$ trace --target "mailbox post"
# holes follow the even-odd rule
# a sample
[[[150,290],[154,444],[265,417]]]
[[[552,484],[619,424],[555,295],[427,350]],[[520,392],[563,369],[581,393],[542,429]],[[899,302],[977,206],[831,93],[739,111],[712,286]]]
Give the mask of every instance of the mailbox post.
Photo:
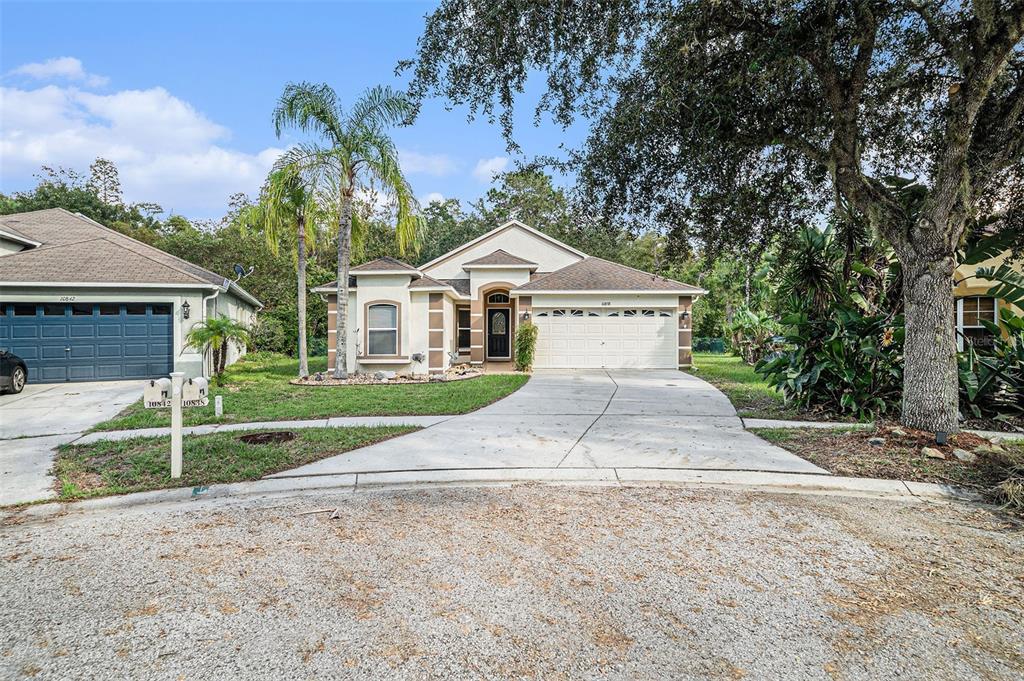
[[[145,387],[143,400],[145,408],[171,408],[171,478],[176,479],[182,477],[182,444],[183,408],[207,406],[209,402],[208,393],[208,381],[204,378],[197,378],[184,381],[184,372],[171,372],[170,379],[164,378],[149,381]]]
[[[172,385],[171,404],[171,475],[172,479],[180,478],[182,474],[182,411],[183,393],[182,388],[184,372],[172,372],[170,376]]]

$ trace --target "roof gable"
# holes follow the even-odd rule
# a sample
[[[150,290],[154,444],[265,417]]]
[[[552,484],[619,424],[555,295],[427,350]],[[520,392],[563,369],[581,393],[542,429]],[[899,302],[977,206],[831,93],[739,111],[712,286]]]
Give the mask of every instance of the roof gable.
[[[487,255],[464,263],[462,268],[467,269],[474,267],[511,267],[536,269],[538,264],[520,257],[513,255],[502,249],[498,249]]]
[[[511,220],[420,267],[421,271],[438,279],[466,277],[464,265],[473,261],[486,258],[500,250],[527,263],[534,263],[540,271],[552,271],[587,257],[585,254],[539,231],[516,220]]]
[[[523,293],[549,291],[611,292],[618,291],[651,291],[689,293],[696,295],[707,293],[704,289],[595,257],[589,257],[584,260],[543,276],[535,280],[517,287],[514,291]]]
[[[414,267],[395,258],[388,256],[384,256],[350,268],[350,272],[355,273],[384,273],[407,272],[411,275],[418,275],[419,271]]]

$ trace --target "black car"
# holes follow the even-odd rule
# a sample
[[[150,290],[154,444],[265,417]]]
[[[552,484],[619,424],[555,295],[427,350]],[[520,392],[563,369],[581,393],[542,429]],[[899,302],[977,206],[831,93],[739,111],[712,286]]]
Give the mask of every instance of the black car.
[[[0,349],[0,392],[11,392],[16,394],[22,391],[27,381],[27,367],[25,363],[21,358],[5,349]]]

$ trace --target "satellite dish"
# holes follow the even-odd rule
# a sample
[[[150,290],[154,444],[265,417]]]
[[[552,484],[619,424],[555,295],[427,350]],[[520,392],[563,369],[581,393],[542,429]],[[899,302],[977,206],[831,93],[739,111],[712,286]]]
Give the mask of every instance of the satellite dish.
[[[245,277],[253,273],[255,267],[251,265],[247,272],[241,264],[233,264],[233,270],[236,276],[236,282]]]

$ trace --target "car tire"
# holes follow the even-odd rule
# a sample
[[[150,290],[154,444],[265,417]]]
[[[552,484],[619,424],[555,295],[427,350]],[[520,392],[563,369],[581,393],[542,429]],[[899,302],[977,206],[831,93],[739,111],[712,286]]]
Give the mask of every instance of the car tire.
[[[21,393],[26,383],[26,373],[24,368],[15,366],[11,375],[11,385],[10,392],[14,394]]]

